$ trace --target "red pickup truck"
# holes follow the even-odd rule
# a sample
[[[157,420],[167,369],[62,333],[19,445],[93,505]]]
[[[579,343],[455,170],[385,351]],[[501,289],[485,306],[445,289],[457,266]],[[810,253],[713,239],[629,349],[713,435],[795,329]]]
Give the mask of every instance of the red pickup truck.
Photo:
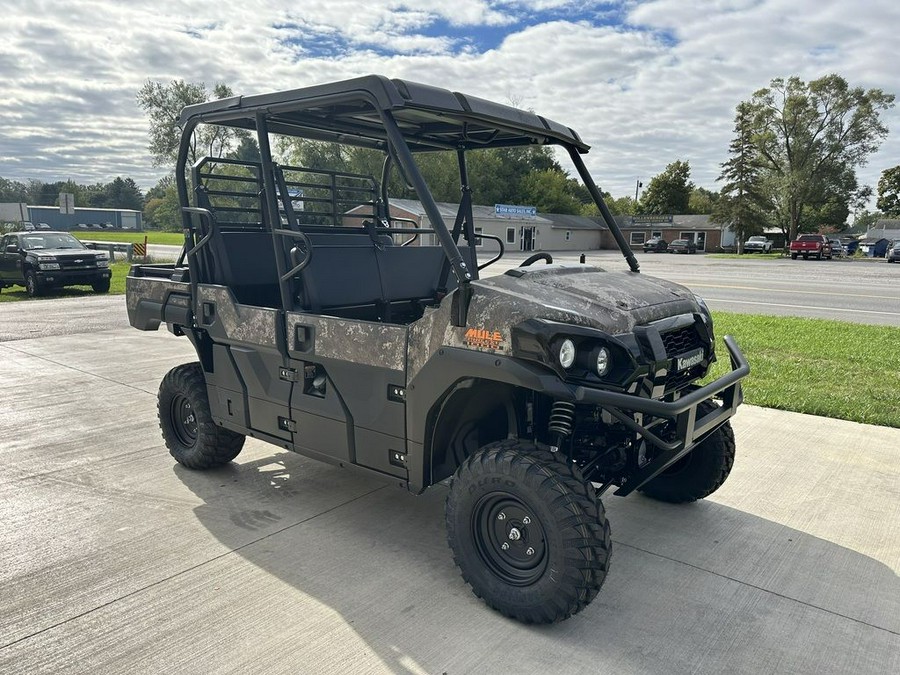
[[[790,243],[790,250],[791,258],[796,260],[799,254],[804,260],[811,256],[816,258],[817,260],[823,258],[832,259],[832,248],[827,236],[815,234],[802,234],[795,240]]]

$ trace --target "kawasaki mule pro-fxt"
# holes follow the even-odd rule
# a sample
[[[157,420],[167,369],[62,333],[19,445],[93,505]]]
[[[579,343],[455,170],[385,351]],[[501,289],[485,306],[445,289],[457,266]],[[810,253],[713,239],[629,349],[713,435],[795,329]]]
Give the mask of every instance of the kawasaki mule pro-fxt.
[[[610,531],[599,496],[613,486],[619,496],[637,490],[664,501],[689,501],[707,496],[722,484],[733,465],[734,437],[728,421],[742,401],[740,381],[750,371],[734,340],[725,338],[733,370],[714,382],[697,387],[714,359],[713,325],[705,304],[685,287],[644,276],[580,157],[589,148],[572,129],[532,113],[423,84],[372,76],[278,93],[224,99],[185,108],[176,178],[183,214],[185,248],[175,265],[134,265],[126,281],[129,322],[141,330],[156,330],[161,322],[193,343],[200,360],[169,371],[159,389],[159,416],[165,443],[178,463],[203,470],[235,459],[247,435],[307,456],[392,479],[415,494],[449,478],[446,519],[449,543],[464,578],[489,606],[524,622],[557,622],[581,610],[594,598],[606,577],[611,553]],[[475,230],[466,156],[483,149],[555,144],[567,152],[628,263],[629,271],[609,272],[594,266],[553,264],[549,254],[540,253],[505,273],[483,280],[478,273],[503,255],[503,241]],[[383,161],[378,177],[273,162],[273,139],[280,136],[355,146]],[[256,134],[260,162],[208,157],[186,166],[197,125],[217,125]],[[462,188],[456,218],[446,223],[417,165],[418,156],[436,152],[452,153]],[[427,215],[427,229],[394,216],[387,185],[399,176],[415,192]],[[479,264],[480,239],[498,240],[499,254]]]

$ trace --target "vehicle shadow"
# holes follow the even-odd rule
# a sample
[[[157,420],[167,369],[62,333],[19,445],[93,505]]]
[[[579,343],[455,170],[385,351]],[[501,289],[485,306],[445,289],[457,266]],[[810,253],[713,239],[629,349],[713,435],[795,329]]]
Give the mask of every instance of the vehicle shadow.
[[[624,499],[606,497],[614,539],[612,570],[596,600],[576,617],[552,626],[525,626],[499,616],[475,597],[461,579],[445,541],[442,485],[416,498],[395,487],[288,453],[282,453],[201,473],[175,466],[176,477],[203,502],[194,509],[199,522],[230,551],[298,592],[286,591],[325,616],[354,632],[390,672],[606,672],[614,669],[629,672],[898,672],[885,666],[900,659],[900,580],[889,567],[865,555],[790,527],[711,501],[679,506],[662,504],[637,495]],[[312,663],[300,644],[290,657]],[[274,662],[272,668],[284,671],[286,664]]]

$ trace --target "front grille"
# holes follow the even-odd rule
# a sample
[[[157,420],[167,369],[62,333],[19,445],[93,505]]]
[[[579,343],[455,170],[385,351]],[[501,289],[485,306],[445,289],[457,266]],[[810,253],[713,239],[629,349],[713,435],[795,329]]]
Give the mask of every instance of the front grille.
[[[705,346],[698,333],[694,324],[662,334],[661,335],[666,351],[666,355],[671,358],[685,353],[697,348]]]
[[[60,259],[60,269],[65,271],[88,270],[92,270],[97,268],[96,259],[92,258],[85,258],[83,259],[79,258],[77,259]]]
[[[674,358],[678,356],[699,348],[706,348],[706,344],[700,336],[697,325],[692,323],[691,325],[661,334],[668,358],[673,359],[672,366],[674,367]],[[665,380],[665,392],[667,393],[679,390],[704,374],[705,365],[699,364],[682,371],[670,371]]]

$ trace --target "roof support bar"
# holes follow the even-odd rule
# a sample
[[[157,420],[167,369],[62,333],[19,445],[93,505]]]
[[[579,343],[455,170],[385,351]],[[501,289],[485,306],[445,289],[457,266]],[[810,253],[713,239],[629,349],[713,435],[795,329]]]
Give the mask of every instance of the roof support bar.
[[[459,284],[459,313],[453,320],[455,325],[464,327],[468,306],[468,299],[470,295],[470,283],[477,271],[469,270],[450,232],[445,224],[435,201],[415,163],[412,155],[395,120],[389,111],[382,111],[382,119],[396,158],[416,192],[446,255]]]
[[[631,270],[636,273],[640,271],[639,264],[608,208],[599,189],[593,181],[577,149],[572,146],[566,146],[573,162],[581,178],[596,204],[610,231],[613,235]]]

